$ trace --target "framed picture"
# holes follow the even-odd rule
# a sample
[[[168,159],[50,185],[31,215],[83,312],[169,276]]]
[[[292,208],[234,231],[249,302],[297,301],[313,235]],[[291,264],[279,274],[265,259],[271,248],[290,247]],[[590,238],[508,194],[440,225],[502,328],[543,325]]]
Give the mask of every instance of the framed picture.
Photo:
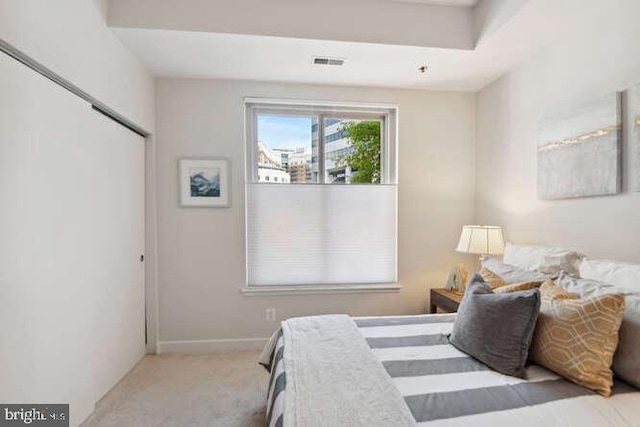
[[[553,115],[542,120],[539,127],[539,140],[537,158],[537,187],[539,199],[548,200],[614,195],[621,192],[621,135],[621,97],[619,92],[613,92],[607,95],[592,98],[563,107]]]
[[[180,188],[180,198],[181,206],[192,207],[229,207],[229,172],[228,161],[224,159],[179,159]]]

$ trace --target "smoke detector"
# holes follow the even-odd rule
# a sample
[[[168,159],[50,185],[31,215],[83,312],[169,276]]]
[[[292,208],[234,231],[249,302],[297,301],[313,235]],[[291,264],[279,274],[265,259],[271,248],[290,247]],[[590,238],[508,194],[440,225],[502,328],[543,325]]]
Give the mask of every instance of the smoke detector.
[[[314,56],[312,61],[313,65],[317,65],[338,66],[343,66],[345,62],[345,58],[327,57]]]

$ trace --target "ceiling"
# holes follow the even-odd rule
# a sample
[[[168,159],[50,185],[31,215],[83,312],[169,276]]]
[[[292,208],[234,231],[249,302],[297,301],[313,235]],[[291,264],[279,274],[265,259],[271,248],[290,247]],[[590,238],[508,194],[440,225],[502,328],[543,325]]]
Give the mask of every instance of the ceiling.
[[[504,57],[498,62],[474,55],[474,51],[438,49],[388,45],[229,34],[217,34],[197,32],[181,32],[162,30],[114,29],[117,35],[155,75],[163,77],[235,79],[283,82],[392,87],[473,91],[486,85],[496,77],[496,72],[507,69],[513,62],[512,58]],[[313,56],[327,56],[346,59],[343,67],[312,65]],[[430,68],[426,75],[420,75],[417,68],[427,64]]]
[[[315,84],[346,85],[441,90],[477,91],[528,59],[539,50],[562,41],[564,35],[592,31],[607,2],[585,2],[581,0],[504,0],[504,4],[512,8],[500,10],[493,17],[485,10],[480,20],[486,28],[477,31],[478,38],[474,49],[400,45],[392,43],[369,43],[254,34],[234,34],[212,31],[194,31],[190,21],[185,19],[173,21],[176,11],[165,14],[162,21],[133,21],[120,25],[110,23],[112,29],[122,41],[155,76],[177,78],[228,79]],[[341,67],[311,65],[313,56],[325,56],[345,58],[345,65]],[[136,14],[124,8],[121,13],[127,20]],[[469,4],[471,0],[443,0],[448,3]],[[421,65],[428,65],[429,71],[423,75],[417,71]],[[427,3],[443,3],[439,0],[415,0]],[[146,15],[140,11],[133,10],[146,20]],[[522,6],[516,9],[512,7],[517,1]],[[562,28],[562,32],[544,30]],[[481,8],[486,4],[481,2],[476,9]]]

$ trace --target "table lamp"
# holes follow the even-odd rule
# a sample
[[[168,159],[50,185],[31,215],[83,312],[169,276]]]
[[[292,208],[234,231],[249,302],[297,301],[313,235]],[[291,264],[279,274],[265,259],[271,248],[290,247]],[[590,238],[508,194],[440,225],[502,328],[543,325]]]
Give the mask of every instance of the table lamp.
[[[456,250],[458,252],[476,254],[480,254],[480,262],[488,255],[498,255],[503,253],[504,249],[504,241],[501,227],[495,226],[464,225]]]

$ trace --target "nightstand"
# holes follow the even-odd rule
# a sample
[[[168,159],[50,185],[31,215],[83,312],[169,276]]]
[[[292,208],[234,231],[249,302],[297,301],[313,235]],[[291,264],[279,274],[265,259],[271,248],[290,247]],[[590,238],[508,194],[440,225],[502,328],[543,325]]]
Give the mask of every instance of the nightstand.
[[[430,289],[430,314],[436,313],[438,309],[447,313],[453,313],[457,312],[460,303],[464,295],[463,293],[455,292],[442,288]]]

